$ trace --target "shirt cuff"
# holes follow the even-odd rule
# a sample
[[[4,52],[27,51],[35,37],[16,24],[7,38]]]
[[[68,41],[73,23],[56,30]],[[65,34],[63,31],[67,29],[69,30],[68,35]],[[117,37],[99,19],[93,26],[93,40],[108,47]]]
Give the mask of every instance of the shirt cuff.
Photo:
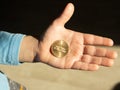
[[[12,33],[9,33],[4,31],[0,31],[0,64],[3,64],[16,65],[20,64],[19,60],[19,56],[20,48],[22,41],[25,35],[17,33],[16,34]]]
[[[10,44],[11,49],[10,47],[9,52],[10,52],[8,56],[9,57],[9,61],[8,62],[13,65],[19,65],[20,64],[19,59],[19,54],[22,41],[25,35],[21,34],[14,34],[11,40],[11,46]]]

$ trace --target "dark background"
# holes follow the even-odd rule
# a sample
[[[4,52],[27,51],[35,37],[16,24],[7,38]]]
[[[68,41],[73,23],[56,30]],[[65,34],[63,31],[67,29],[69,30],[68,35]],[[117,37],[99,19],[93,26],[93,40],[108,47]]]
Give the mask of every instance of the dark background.
[[[120,18],[120,7],[119,3],[115,0],[71,0],[1,0],[0,3],[0,30],[3,30],[16,33],[16,32],[33,35],[33,36],[38,37],[39,37],[42,32],[46,30],[46,29],[53,20],[60,15],[64,8],[68,2],[72,2],[75,6],[75,11],[73,16],[70,21],[66,24],[66,27],[80,32],[90,33],[98,35],[100,35],[111,38],[114,40],[115,44],[120,44],[120,35],[119,37],[120,31],[120,24],[119,26]]]

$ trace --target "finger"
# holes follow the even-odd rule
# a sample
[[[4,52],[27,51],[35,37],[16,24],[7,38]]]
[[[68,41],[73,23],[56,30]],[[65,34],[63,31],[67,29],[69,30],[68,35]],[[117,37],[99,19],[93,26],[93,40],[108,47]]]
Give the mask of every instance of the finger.
[[[74,10],[74,5],[72,3],[68,3],[60,17],[58,17],[55,21],[56,23],[64,26],[66,22],[70,19],[73,14]]]
[[[105,57],[109,58],[114,59],[117,57],[117,53],[114,51],[109,50],[105,48],[101,48],[93,46],[86,45],[84,48],[84,54],[86,54],[94,56]]]
[[[95,71],[99,69],[99,66],[95,64],[90,64],[78,61],[77,61],[73,64],[72,68],[75,69],[80,70],[84,70]]]
[[[99,45],[112,46],[113,44],[114,43],[112,39],[103,37],[90,34],[84,34],[84,44],[90,44]]]
[[[114,60],[112,59],[107,58],[103,57],[99,57],[87,55],[83,55],[80,61],[86,63],[94,64],[98,65],[107,66],[109,67],[113,65],[114,64]]]

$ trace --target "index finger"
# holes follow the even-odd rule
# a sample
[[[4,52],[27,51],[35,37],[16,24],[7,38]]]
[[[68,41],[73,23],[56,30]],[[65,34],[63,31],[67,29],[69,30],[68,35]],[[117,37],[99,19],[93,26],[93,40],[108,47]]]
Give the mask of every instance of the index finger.
[[[112,39],[104,37],[91,34],[85,34],[83,35],[84,37],[84,44],[94,45],[98,45],[109,46],[113,46],[114,43]]]

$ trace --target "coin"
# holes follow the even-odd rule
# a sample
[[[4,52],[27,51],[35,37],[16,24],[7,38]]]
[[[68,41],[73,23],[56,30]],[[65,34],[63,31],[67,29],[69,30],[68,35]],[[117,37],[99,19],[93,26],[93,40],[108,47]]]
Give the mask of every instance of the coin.
[[[51,49],[52,56],[53,55],[56,57],[61,58],[65,56],[68,52],[69,48],[68,44],[63,40],[58,40],[54,42],[53,41],[53,45],[52,43],[50,50]]]

